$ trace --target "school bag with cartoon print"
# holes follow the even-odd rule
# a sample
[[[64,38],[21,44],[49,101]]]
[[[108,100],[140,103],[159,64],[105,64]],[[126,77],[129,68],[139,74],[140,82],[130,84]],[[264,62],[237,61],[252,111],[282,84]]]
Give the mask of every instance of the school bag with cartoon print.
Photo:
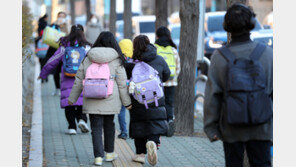
[[[133,96],[140,104],[144,104],[147,110],[149,108],[147,104],[155,102],[155,106],[158,106],[158,100],[164,96],[163,88],[162,87],[162,83],[158,75],[158,71],[157,71],[152,67],[146,63],[141,61],[135,61],[135,66],[132,71],[132,76],[130,80],[132,84],[134,87],[133,91],[131,92]]]
[[[65,55],[63,58],[63,67],[64,75],[68,77],[75,77],[76,74],[80,65],[86,54],[85,48],[80,46],[79,46],[75,45],[77,46],[73,46],[67,47],[65,49]]]

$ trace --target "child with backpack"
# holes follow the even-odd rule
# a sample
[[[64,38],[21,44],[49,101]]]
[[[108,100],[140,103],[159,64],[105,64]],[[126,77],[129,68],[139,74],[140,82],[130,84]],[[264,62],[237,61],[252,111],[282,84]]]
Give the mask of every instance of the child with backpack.
[[[173,108],[174,100],[175,88],[178,84],[178,76],[180,72],[181,68],[180,67],[180,59],[178,54],[177,47],[171,38],[171,34],[168,28],[167,28],[163,26],[159,28],[158,28],[156,32],[156,34],[157,40],[156,40],[154,45],[156,46],[157,50],[157,55],[158,55],[162,56],[168,65],[170,69],[171,73],[169,80],[164,83],[163,84],[164,88],[165,100],[165,106],[167,114],[167,119],[169,126],[168,132],[167,136],[169,137],[173,136],[175,130],[174,117],[174,106]]]
[[[118,155],[114,151],[115,132],[114,115],[119,113],[120,110],[123,104],[127,109],[131,109],[131,100],[128,91],[126,81],[127,81],[126,72],[124,66],[125,60],[119,46],[111,32],[102,32],[90,50],[79,68],[75,78],[75,82],[68,100],[69,105],[75,103],[82,91],[83,93],[83,112],[89,115],[91,126],[94,157],[95,157],[94,164],[99,166],[103,164],[103,159],[105,156],[105,161],[112,161],[116,159]],[[104,131],[104,146],[102,137],[103,129]],[[104,153],[105,150],[106,156]]]
[[[61,95],[60,99],[61,108],[65,108],[65,114],[69,125],[68,128],[68,134],[72,135],[76,135],[76,124],[75,119],[78,123],[78,126],[84,134],[90,131],[86,123],[87,119],[86,115],[82,113],[82,108],[83,102],[82,95],[81,93],[78,100],[76,104],[70,105],[68,103],[68,98],[70,94],[73,84],[75,80],[75,75],[81,62],[90,48],[89,44],[86,40],[84,34],[84,30],[82,25],[78,24],[71,27],[71,31],[69,35],[60,39],[60,46],[54,54],[48,61],[46,65],[42,69],[38,79],[44,79],[55,69],[56,69],[59,64],[62,63],[61,72],[62,70],[61,83]]]
[[[57,14],[57,20],[52,24],[49,26],[51,27],[65,33],[67,36],[69,32],[69,26],[66,19],[67,15],[65,12],[61,11]],[[53,92],[52,93],[53,96],[57,95],[61,95],[61,86],[60,84],[61,80],[60,76],[62,63],[61,63],[53,70],[52,70],[51,74],[53,74],[54,78],[54,82],[56,90]],[[49,46],[45,57],[41,62],[41,68],[43,68],[43,64],[44,66],[47,62],[54,54],[57,50],[56,48]]]
[[[160,135],[166,135],[168,128],[165,106],[165,102],[162,83],[168,80],[170,76],[170,70],[166,62],[162,57],[157,55],[155,46],[151,44],[147,36],[143,35],[138,35],[133,42],[134,47],[133,56],[134,63],[130,63],[126,66],[127,74],[130,80],[129,87],[129,91],[132,95],[132,105],[133,107],[130,111],[130,123],[129,136],[134,139],[136,150],[136,154],[133,158],[133,161],[145,163],[145,155],[148,149],[148,161],[151,165],[155,165],[157,162],[157,147],[160,143]]]
[[[131,40],[129,39],[124,39],[119,42],[119,45],[124,56],[125,56],[126,62],[126,63],[131,62],[132,62],[133,49],[133,45]],[[120,138],[126,140],[128,136],[127,133],[127,129],[126,125],[125,116],[126,110],[124,106],[122,106],[122,107],[119,114],[118,115],[118,120],[120,127],[121,132],[118,136],[118,138]]]

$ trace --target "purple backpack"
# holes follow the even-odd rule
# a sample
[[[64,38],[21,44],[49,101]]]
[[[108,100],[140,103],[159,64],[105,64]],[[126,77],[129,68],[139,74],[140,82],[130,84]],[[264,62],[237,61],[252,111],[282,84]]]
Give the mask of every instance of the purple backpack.
[[[162,83],[158,75],[158,71],[157,71],[152,67],[146,63],[144,62],[136,62],[136,64],[132,71],[132,76],[131,81],[135,83],[135,89],[133,95],[134,99],[135,99],[140,103],[145,105],[146,109],[148,109],[148,104],[151,103],[155,102],[155,105],[158,106],[158,100],[162,97],[164,96],[162,85]]]

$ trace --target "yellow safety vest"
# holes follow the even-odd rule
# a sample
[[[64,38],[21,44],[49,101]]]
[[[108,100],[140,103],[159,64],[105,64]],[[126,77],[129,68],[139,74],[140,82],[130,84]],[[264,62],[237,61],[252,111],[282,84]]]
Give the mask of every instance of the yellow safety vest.
[[[153,44],[156,46],[157,50],[157,55],[162,56],[168,65],[171,73],[170,76],[170,80],[174,78],[176,74],[176,63],[175,56],[172,46],[166,46],[166,47],[158,45],[159,44]]]

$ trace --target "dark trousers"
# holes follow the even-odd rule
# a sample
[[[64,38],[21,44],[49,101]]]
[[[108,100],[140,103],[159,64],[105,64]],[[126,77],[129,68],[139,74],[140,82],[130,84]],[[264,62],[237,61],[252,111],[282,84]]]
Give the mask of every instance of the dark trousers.
[[[65,107],[65,112],[66,118],[68,122],[69,126],[68,125],[68,129],[75,129],[76,131],[76,124],[75,119],[77,122],[81,119],[85,121],[86,122],[87,122],[87,118],[85,113],[84,115],[82,112],[82,106],[69,106]]]
[[[245,148],[246,150],[249,161],[251,167],[271,167],[271,155],[270,150],[271,142],[269,141],[264,141],[252,140],[254,141],[243,142],[227,143],[225,142],[223,143],[224,147],[225,159],[226,167],[243,167],[244,151]]]
[[[171,86],[169,87],[164,87],[165,101],[165,106],[167,114],[167,121],[172,120],[173,120],[174,116],[174,106],[173,108],[174,102],[175,86]]]
[[[104,151],[108,153],[110,153],[114,152],[115,131],[114,116],[115,115],[105,115],[93,114],[89,114],[90,118],[91,130],[93,131],[91,132],[92,136],[93,148],[95,158],[98,157],[104,157]],[[104,128],[104,150],[103,147],[103,141],[102,136],[103,130]]]
[[[62,64],[61,62],[56,69],[56,71],[54,73],[54,81],[56,89],[60,89],[60,76]]]
[[[141,153],[145,154],[147,153],[146,144],[149,141],[153,141],[157,144],[156,145],[160,144],[160,136],[158,135],[152,135],[154,136],[150,136],[145,138],[135,138],[134,141],[136,149],[136,154],[143,154]]]

